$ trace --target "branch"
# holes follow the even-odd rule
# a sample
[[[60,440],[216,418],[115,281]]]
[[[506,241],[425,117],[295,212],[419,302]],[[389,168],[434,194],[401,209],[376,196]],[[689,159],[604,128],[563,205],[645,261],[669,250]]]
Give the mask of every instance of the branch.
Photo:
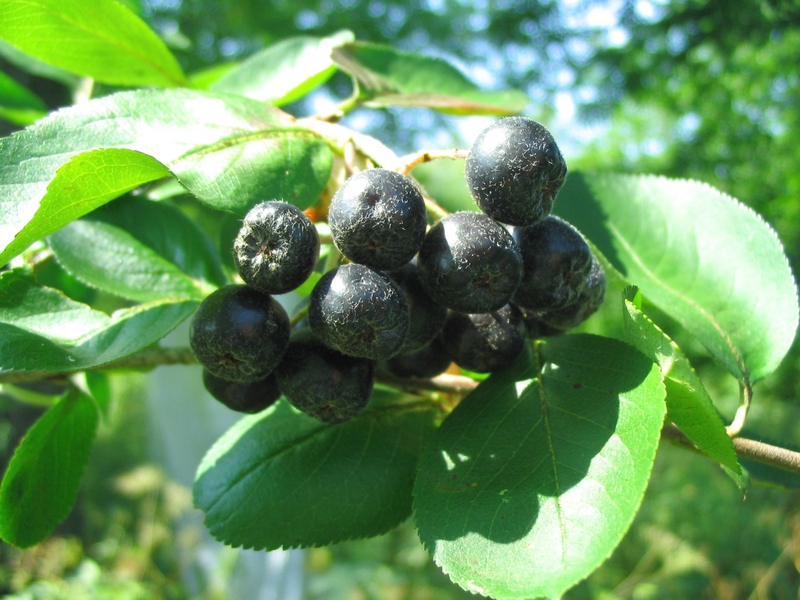
[[[734,449],[738,457],[746,458],[777,467],[800,475],[800,453],[790,450],[747,438],[736,437],[732,439]],[[662,429],[662,438],[675,442],[688,449],[702,453],[675,425],[668,425]]]
[[[100,371],[120,369],[147,369],[162,365],[187,364],[199,364],[190,348],[184,347],[151,347],[132,355],[113,362],[81,370],[94,371]],[[8,371],[0,373],[0,384],[6,383],[13,384],[35,381],[48,380],[63,380],[70,376],[73,372],[27,371]]]
[[[94,371],[101,371],[119,369],[147,369],[162,365],[185,364],[199,364],[190,348],[184,347],[172,348],[152,347],[128,357],[109,363],[88,369]],[[800,452],[794,451],[747,438],[736,437],[731,441],[738,456],[774,466],[800,475]],[[377,379],[381,382],[410,392],[421,391],[430,391],[464,395],[475,389],[481,383],[465,376],[445,374],[429,379],[398,378],[382,372]],[[0,384],[4,383],[15,384],[32,381],[49,380],[62,380],[69,376],[71,372],[15,371],[0,372]],[[668,425],[662,431],[662,437],[675,442],[689,449],[700,452],[688,438],[675,425]]]

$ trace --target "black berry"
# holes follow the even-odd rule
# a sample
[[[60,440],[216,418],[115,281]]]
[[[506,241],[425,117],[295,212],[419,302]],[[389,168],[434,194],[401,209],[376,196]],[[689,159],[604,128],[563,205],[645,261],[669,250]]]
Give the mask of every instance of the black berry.
[[[565,181],[567,170],[566,164],[552,135],[545,127],[533,120],[523,117],[506,117],[489,126],[476,138],[466,161],[466,177],[469,188],[479,207],[492,218],[504,223],[515,225],[532,225],[550,213],[555,196]]]
[[[443,372],[450,366],[452,359],[445,344],[442,334],[440,333],[428,344],[415,352],[394,357],[384,363],[387,370],[395,376],[405,378],[411,377],[416,378],[431,378]]]
[[[404,344],[410,325],[409,309],[403,292],[383,273],[361,264],[346,264],[325,273],[311,293],[308,315],[309,324],[321,341],[344,354],[379,360],[384,360],[396,355]]]
[[[515,227],[510,231],[518,246],[523,259],[523,275],[518,289],[513,298],[514,303],[523,308],[535,311],[546,311],[557,310],[575,302],[592,267],[592,253],[586,241],[577,229],[561,218],[551,215],[532,226]]]
[[[469,212],[457,212],[444,217],[432,227],[426,236],[418,257],[418,270],[420,279],[426,291],[438,303],[453,310],[466,313],[489,313],[506,305],[516,291],[522,276],[522,259],[516,244],[507,230],[484,214]]]
[[[344,355],[320,342],[309,329],[305,329],[294,335],[284,358],[276,371],[279,387],[289,402],[303,412],[326,423],[339,423],[354,417],[364,409],[368,403],[372,392],[374,377],[374,362],[367,359]]]
[[[302,284],[315,268],[319,256],[320,246],[319,237],[313,224],[299,208],[282,201],[267,201],[254,206],[245,217],[233,247],[236,267],[244,282],[264,293],[281,294],[293,290]]]
[[[565,330],[577,327],[596,311],[604,301],[607,288],[607,280],[602,265],[593,257],[591,270],[583,283],[582,290],[573,304],[557,310],[545,312],[538,315],[538,319],[546,325],[556,329]]]
[[[422,195],[409,178],[395,171],[384,169],[369,169],[351,176],[334,195],[329,208],[328,221],[334,243],[344,256],[354,262],[385,270],[399,269],[417,253],[424,237],[427,225],[426,209]]]
[[[482,373],[495,371],[507,366],[518,357],[524,348],[526,333],[521,311],[509,304],[494,312],[483,314],[467,314],[451,312],[443,329],[443,335],[447,349],[454,362],[462,368]]]
[[[282,358],[290,339],[290,325],[288,316],[282,306],[270,296],[244,285],[230,285],[218,289],[203,300],[195,313],[190,326],[190,345],[199,362],[214,375],[230,381],[254,381],[262,379],[272,372]]]
[[[206,389],[214,398],[232,410],[245,413],[257,413],[274,404],[281,395],[274,372],[263,379],[249,382],[228,381],[210,373],[207,369],[203,369],[203,382]]]
[[[401,269],[387,273],[403,292],[409,306],[410,322],[409,332],[399,354],[408,354],[419,350],[428,345],[441,330],[447,316],[447,309],[435,302],[425,290],[419,278],[416,260],[412,260]]]

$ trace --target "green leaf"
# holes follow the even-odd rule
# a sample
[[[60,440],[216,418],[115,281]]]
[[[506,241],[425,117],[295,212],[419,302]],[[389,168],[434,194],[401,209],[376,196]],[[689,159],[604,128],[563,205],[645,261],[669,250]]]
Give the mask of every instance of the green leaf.
[[[754,212],[734,199],[704,184],[660,177],[594,173],[589,175],[572,173],[559,195],[555,211],[582,231],[629,281],[639,287],[647,299],[679,322],[705,346],[712,356],[743,382],[752,384],[775,369],[793,343],[798,323],[798,307],[796,287],[783,249],[774,231]]]
[[[636,514],[648,482],[660,436],[664,411],[664,391],[659,371],[651,361],[631,347],[619,341],[586,334],[572,334],[542,342],[505,371],[497,372],[466,397],[441,425],[422,457],[414,493],[414,513],[420,537],[434,559],[453,580],[467,590],[500,599],[556,598],[596,569],[616,547]]]
[[[111,362],[132,354],[155,343],[191,314],[197,305],[196,301],[169,299],[141,305],[115,313],[112,317],[69,299],[59,291],[38,285],[30,272],[17,269],[0,275],[0,372],[9,370],[53,372],[76,371]]]
[[[49,243],[59,263],[70,273],[85,283],[107,292],[136,301],[149,301],[172,297],[201,300],[218,286],[228,283],[212,241],[183,213],[175,207],[138,198],[122,198],[81,219],[74,221],[49,238]]]
[[[82,477],[95,437],[98,421],[98,413],[91,399],[82,393],[71,392],[46,412],[29,430],[17,448],[3,478],[0,490],[0,535],[6,542],[22,548],[33,546],[48,537],[68,515],[76,499]]]
[[[248,58],[238,67],[226,73],[209,88],[214,91],[234,93],[278,106],[287,104],[302,97],[328,80],[337,69],[331,58],[332,49],[355,40],[351,31],[341,31],[328,37],[320,38],[305,36],[288,38],[270,46]]]
[[[689,361],[679,347],[641,311],[640,294],[634,289],[628,291],[623,303],[627,341],[659,366],[665,379],[667,415],[670,420],[702,451],[714,460],[727,467],[738,475],[742,473],[732,442],[726,431],[725,426],[711,399]]]
[[[396,106],[419,106],[432,108],[447,113],[464,115],[473,114],[504,115],[520,113],[530,101],[525,94],[517,90],[489,92],[481,90],[454,67],[442,59],[402,52],[387,46],[363,42],[356,42],[333,49],[332,58],[339,67],[353,76],[357,82],[366,105],[378,108]]]
[[[0,5],[0,37],[18,49],[43,61],[77,74],[90,77],[107,84],[126,86],[165,86],[186,85],[186,79],[177,61],[158,36],[135,14],[118,2],[111,0],[92,0],[90,10],[83,0],[4,0]]]
[[[391,402],[373,408],[343,424],[327,425],[298,412],[283,400],[261,414],[242,419],[216,442],[200,465],[194,486],[194,505],[206,512],[206,524],[213,536],[227,544],[238,547],[266,549],[324,545],[348,539],[374,536],[389,530],[409,516],[411,509],[411,489],[419,455],[433,431],[432,404]]]
[[[59,169],[77,155],[101,147],[134,150],[148,155],[167,167],[191,193],[210,206],[242,214],[259,201],[279,197],[304,209],[312,204],[324,188],[331,170],[332,156],[330,149],[318,136],[296,126],[288,114],[249,99],[181,89],[124,92],[61,110],[11,137],[0,140],[0,260],[0,264],[24,250],[23,242],[9,246],[34,217],[44,223],[57,222],[59,227],[80,214],[71,215],[67,220],[58,217],[62,202],[75,202],[84,215],[93,197],[95,207],[111,198],[98,198],[101,175],[109,156],[106,150],[81,158],[80,168],[63,175]],[[113,160],[132,163],[119,169],[109,166],[126,185],[109,190],[109,195],[120,195],[125,187],[138,184],[158,171],[154,164],[132,156],[112,154]],[[81,183],[84,170],[90,173],[86,190]],[[27,244],[35,238],[33,233],[24,236]]]
[[[47,107],[41,99],[35,94],[4,73],[0,70],[0,118],[4,118],[16,124],[27,125],[47,114]]]
[[[22,268],[4,272],[0,276],[0,323],[11,325],[50,339],[56,342],[72,343],[106,326],[109,319],[104,313],[90,309],[87,305],[72,300],[56,289],[40,286],[31,271]]]
[[[0,255],[0,265],[21,252],[33,242],[55,232],[66,224],[117,197],[143,184],[170,175],[169,171],[160,163],[151,157],[131,150],[103,149],[77,155],[58,169],[56,178],[52,181],[38,206],[32,202],[3,206],[1,210],[7,210],[11,213],[9,222],[0,226],[1,237],[11,236],[15,228],[13,224],[28,221],[24,228],[20,230]],[[31,190],[38,182],[31,182]]]

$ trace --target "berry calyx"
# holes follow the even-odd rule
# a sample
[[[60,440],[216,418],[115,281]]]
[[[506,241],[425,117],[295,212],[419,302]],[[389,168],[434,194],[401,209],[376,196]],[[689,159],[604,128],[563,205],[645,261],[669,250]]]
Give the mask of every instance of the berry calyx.
[[[313,271],[319,258],[320,244],[317,232],[312,222],[299,208],[283,201],[268,201],[256,205],[246,215],[234,244],[234,258],[237,270],[246,284],[262,292],[270,294],[286,293],[300,286]]]

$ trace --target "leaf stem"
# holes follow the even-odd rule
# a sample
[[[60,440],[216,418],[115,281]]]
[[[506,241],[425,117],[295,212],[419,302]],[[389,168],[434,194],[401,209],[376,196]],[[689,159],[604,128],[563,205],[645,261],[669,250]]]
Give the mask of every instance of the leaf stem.
[[[740,403],[733,420],[730,425],[726,427],[726,431],[729,436],[733,438],[737,437],[741,432],[744,426],[749,410],[752,401],[753,393],[752,387],[747,383],[740,383]]]

